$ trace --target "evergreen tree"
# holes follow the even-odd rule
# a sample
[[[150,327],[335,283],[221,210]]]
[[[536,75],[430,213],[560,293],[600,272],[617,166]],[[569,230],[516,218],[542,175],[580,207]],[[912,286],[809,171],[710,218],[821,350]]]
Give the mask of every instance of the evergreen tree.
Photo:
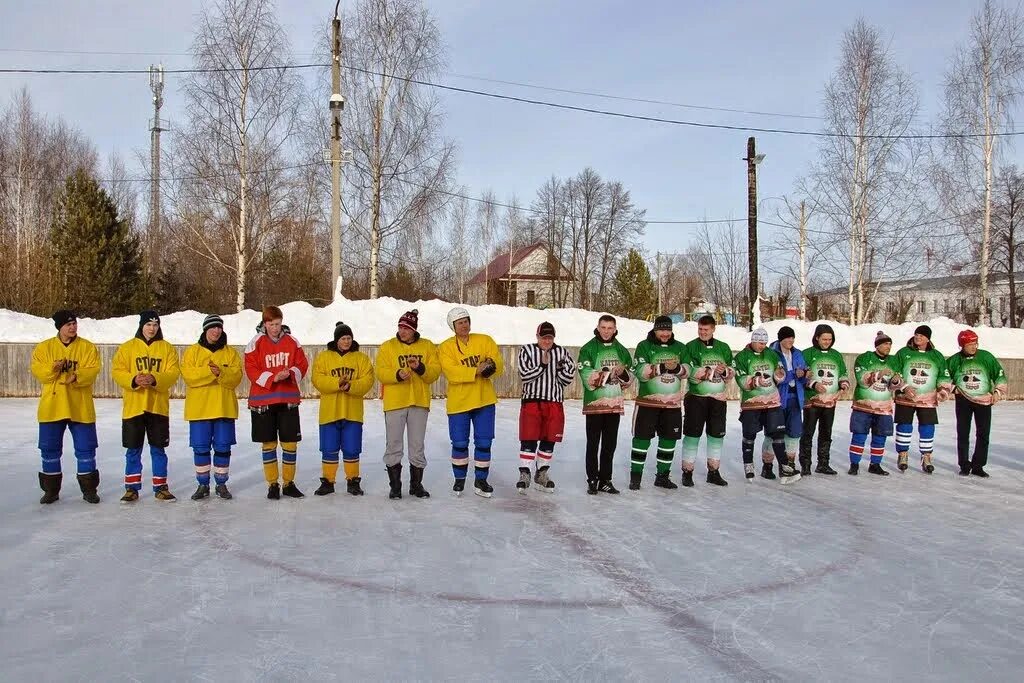
[[[631,249],[619,265],[612,284],[612,311],[617,315],[638,319],[645,319],[656,311],[656,289],[649,270],[640,253],[635,249]]]
[[[140,240],[127,222],[119,218],[115,204],[93,177],[83,170],[78,170],[66,180],[57,202],[49,240],[58,288],[65,305],[83,316],[103,318],[135,312],[145,291]]]

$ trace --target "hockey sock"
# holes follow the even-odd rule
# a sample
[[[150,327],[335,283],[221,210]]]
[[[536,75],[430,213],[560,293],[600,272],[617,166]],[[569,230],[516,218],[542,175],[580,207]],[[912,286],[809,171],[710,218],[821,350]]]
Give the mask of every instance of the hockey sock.
[[[168,459],[166,452],[162,447],[156,447],[151,445],[150,450],[152,474],[152,487],[155,492],[159,488],[167,485]]]
[[[488,476],[491,457],[491,451],[492,439],[478,438],[474,438],[474,474],[476,480],[486,480]]]
[[[452,450],[451,461],[454,479],[465,479],[467,475],[469,460],[469,453],[468,442],[464,441],[452,441]]]
[[[666,474],[670,472],[677,440],[673,439],[668,439],[659,437],[657,448],[657,474]]]
[[[548,441],[540,441],[537,456],[537,468],[545,467],[549,467],[553,456],[554,442]]]
[[[211,462],[211,456],[210,452],[206,452],[194,451],[194,463],[197,481],[199,485],[204,485],[208,486],[210,482]]]
[[[707,465],[709,469],[718,469],[720,465],[721,455],[723,448],[724,437],[713,437],[709,436],[707,439]]]
[[[793,438],[787,436],[785,439],[785,449],[787,456],[791,456],[795,458],[799,450],[800,437]]]
[[[681,450],[682,458],[682,467],[684,471],[693,471],[694,465],[697,455],[700,441],[699,437],[684,436]],[[710,445],[710,436],[709,443]]]
[[[213,457],[213,474],[215,483],[219,485],[226,484],[229,478],[230,450],[225,451],[215,451]]]
[[[339,452],[323,453],[321,462],[322,468],[322,477],[332,483],[336,482],[337,473],[339,466]]]
[[[651,444],[651,439],[642,439],[633,437],[632,441],[630,470],[637,473],[642,472],[646,461],[648,450]]]
[[[519,467],[524,468],[531,469],[537,456],[538,440],[521,440],[520,461]]]
[[[754,459],[754,454],[755,438],[749,438],[744,437],[742,441],[742,459],[744,464],[752,464]]]
[[[881,464],[885,450],[886,437],[873,434],[871,439],[870,458],[872,464]]]
[[[342,453],[344,476],[347,480],[360,476],[360,453]],[[328,477],[329,481],[334,482],[337,470],[336,465],[332,477]]]
[[[779,463],[780,467],[787,462],[787,458],[785,441],[783,436],[774,436],[772,439],[772,448],[775,456]]]
[[[279,477],[279,471],[277,453],[278,441],[270,441],[262,443],[262,449],[263,467],[266,481],[270,484],[278,483]]]
[[[919,445],[922,455],[930,455],[933,451],[934,445],[935,425],[930,424],[926,425],[919,425]]]
[[[775,451],[772,438],[766,433],[763,437],[762,444],[762,459],[764,463],[769,464],[774,463]]]
[[[143,448],[139,448],[130,448],[126,450],[125,459],[126,457],[124,484],[126,489],[132,489],[138,492],[141,490],[142,472],[142,462],[141,457]]]
[[[851,436],[851,443],[849,449],[851,464],[859,464],[865,451],[865,446],[867,439],[867,433],[853,433]]]
[[[909,451],[912,439],[913,425],[908,423],[896,424],[895,444],[897,453],[902,454]]]
[[[297,442],[281,442],[282,454],[281,458],[282,462],[282,481],[286,484],[294,481],[296,469],[297,453]]]

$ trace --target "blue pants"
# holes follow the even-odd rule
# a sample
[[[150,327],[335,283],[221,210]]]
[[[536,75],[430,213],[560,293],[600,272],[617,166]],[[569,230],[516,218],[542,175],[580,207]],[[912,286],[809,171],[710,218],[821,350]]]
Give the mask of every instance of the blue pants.
[[[83,423],[66,420],[39,423],[38,447],[41,453],[41,471],[45,474],[61,474],[61,461],[65,428],[70,429],[77,463],[77,474],[87,474],[97,469],[95,460],[98,443],[95,423]]]
[[[851,414],[850,425],[851,434],[850,457],[851,464],[859,464],[864,453],[868,432],[872,434],[870,449],[870,460],[872,464],[881,464],[884,454],[887,437],[893,435],[893,419],[891,415],[876,415],[854,409]]]
[[[448,415],[449,431],[452,447],[452,454],[451,458],[453,474],[456,479],[465,479],[468,471],[469,457],[469,446],[471,426],[474,446],[474,471],[476,480],[487,480],[491,456],[491,447],[495,432],[495,405],[492,404],[465,412]]]
[[[228,477],[231,448],[236,442],[235,428],[236,420],[229,418],[189,421],[189,444],[194,452],[194,462],[197,482],[201,485],[209,485],[211,468],[211,447],[213,451],[212,468],[216,484],[226,484]]]
[[[322,462],[326,464],[337,464],[339,459],[339,452],[343,454],[343,458],[346,463],[355,463],[359,462],[362,447],[363,435],[363,423],[342,419],[331,423],[321,424],[319,428],[320,444],[320,450],[322,454]]]
[[[142,482],[142,456],[143,448],[127,448],[125,456],[126,460],[124,485],[126,489],[141,490]],[[167,469],[168,459],[164,448],[150,445],[152,477],[152,485],[154,492],[167,484]]]

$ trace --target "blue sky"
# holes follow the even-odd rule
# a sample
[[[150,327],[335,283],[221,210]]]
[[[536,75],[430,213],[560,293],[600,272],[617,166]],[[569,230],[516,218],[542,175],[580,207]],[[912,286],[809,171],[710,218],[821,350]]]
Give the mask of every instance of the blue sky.
[[[861,15],[890,39],[894,59],[915,76],[923,105],[921,125],[933,120],[940,102],[943,73],[955,45],[965,39],[976,3],[959,1],[766,2],[762,1],[590,2],[433,0],[429,3],[447,44],[449,64],[440,82],[532,98],[675,119],[753,126],[810,129],[820,126],[815,119],[740,114],[567,95],[465,79],[469,75],[697,105],[818,116],[823,86],[836,65],[842,33]],[[746,212],[745,132],[705,130],[603,117],[444,92],[445,134],[459,145],[459,180],[474,196],[491,187],[503,200],[514,194],[526,205],[549,175],[569,176],[590,165],[606,178],[621,180],[650,219],[743,218]],[[192,1],[92,2],[6,3],[0,13],[0,65],[7,67],[141,68],[161,60],[169,68],[189,66],[193,24],[203,3]],[[0,76],[0,106],[5,106],[13,91],[26,84],[38,109],[61,114],[87,135],[104,155],[116,150],[129,160],[148,152],[151,107],[146,76]],[[759,171],[760,197],[784,195],[815,158],[814,138],[757,133],[759,151],[767,155]],[[292,0],[278,4],[278,14],[299,59],[310,55],[316,34],[333,13],[333,1]],[[651,225],[644,241],[651,252],[683,249],[692,235],[692,227]],[[164,118],[182,120],[182,97],[172,76],[165,93]],[[51,50],[147,54],[45,54],[15,50]]]

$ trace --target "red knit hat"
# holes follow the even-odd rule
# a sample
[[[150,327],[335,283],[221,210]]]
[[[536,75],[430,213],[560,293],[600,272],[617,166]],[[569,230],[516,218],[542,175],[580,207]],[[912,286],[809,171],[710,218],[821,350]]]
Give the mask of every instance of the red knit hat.
[[[399,327],[406,327],[414,331],[416,331],[418,327],[418,309],[414,309],[403,314],[400,318],[398,323]]]
[[[977,333],[972,330],[969,329],[961,331],[958,335],[957,340],[958,344],[961,348],[970,343],[976,343],[979,339]]]

